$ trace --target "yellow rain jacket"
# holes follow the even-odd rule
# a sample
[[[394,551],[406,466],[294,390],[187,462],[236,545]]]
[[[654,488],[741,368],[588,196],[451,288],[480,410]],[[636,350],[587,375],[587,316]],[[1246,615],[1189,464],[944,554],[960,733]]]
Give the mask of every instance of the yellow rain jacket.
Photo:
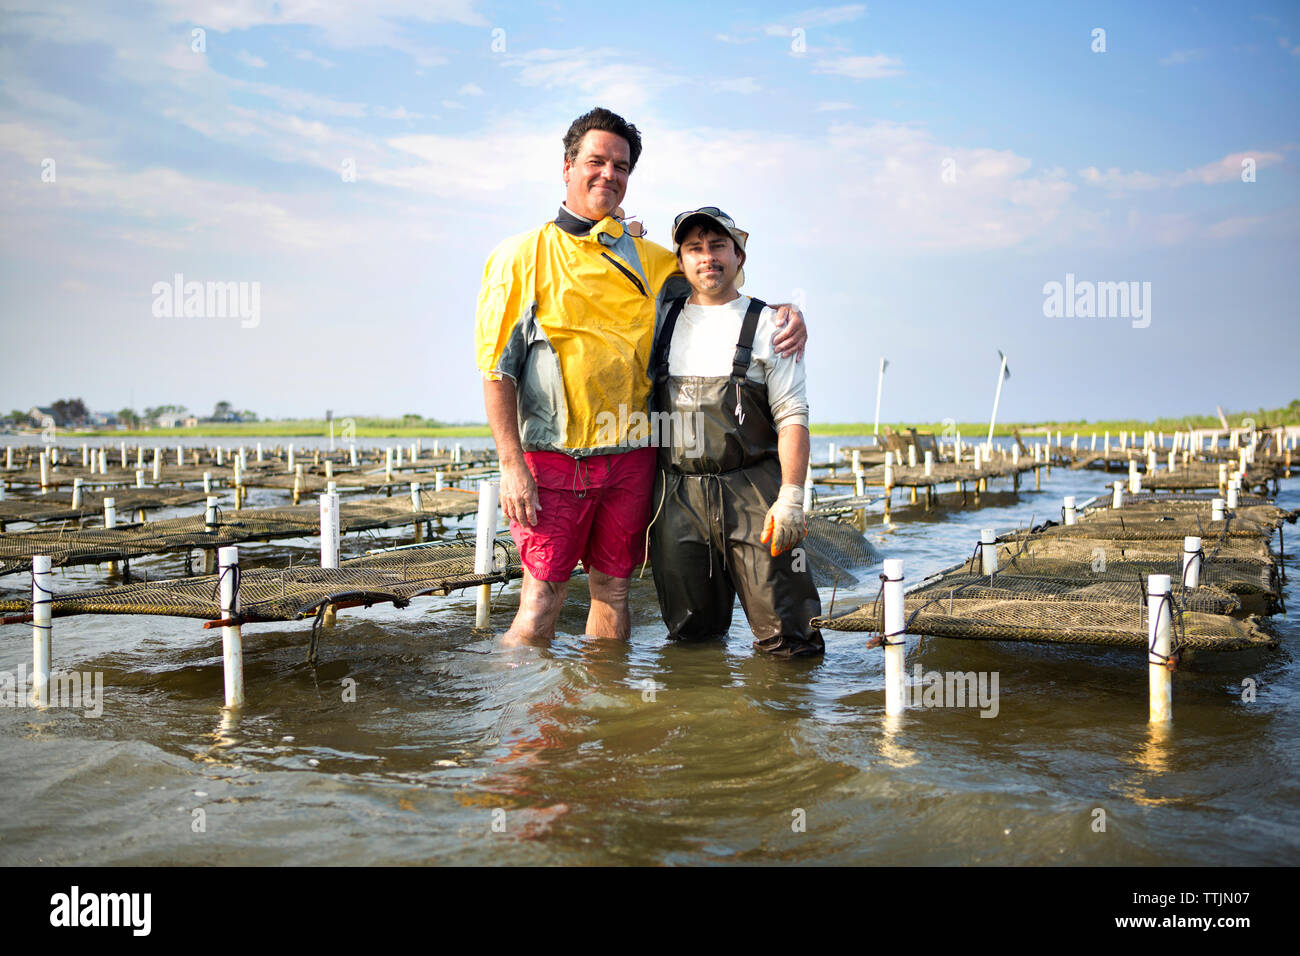
[[[478,368],[489,380],[509,376],[518,387],[520,438],[525,451],[554,450],[578,457],[627,451],[629,416],[647,413],[651,384],[648,374],[658,296],[667,279],[678,271],[674,253],[654,243],[628,235],[620,221],[609,216],[590,227],[563,209],[557,220],[500,244],[487,261],[477,308],[476,351]]]

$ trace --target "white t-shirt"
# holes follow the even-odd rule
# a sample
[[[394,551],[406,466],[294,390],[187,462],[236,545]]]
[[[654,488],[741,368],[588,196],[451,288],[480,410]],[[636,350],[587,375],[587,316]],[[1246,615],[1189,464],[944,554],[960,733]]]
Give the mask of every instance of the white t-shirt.
[[[686,304],[676,322],[669,355],[669,374],[673,376],[729,377],[742,324],[751,299],[742,295],[729,303],[714,306]],[[757,325],[747,377],[753,382],[767,385],[769,403],[778,430],[788,425],[808,425],[805,366],[791,357],[777,355],[771,341],[777,331],[775,310],[769,307],[762,310]]]

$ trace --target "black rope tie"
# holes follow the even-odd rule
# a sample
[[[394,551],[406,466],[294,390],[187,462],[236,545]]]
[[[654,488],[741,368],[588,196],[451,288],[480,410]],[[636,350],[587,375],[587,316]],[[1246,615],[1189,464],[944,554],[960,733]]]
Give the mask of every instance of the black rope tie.
[[[1164,655],[1155,650],[1158,634],[1153,634],[1148,651],[1150,656],[1158,658],[1163,665],[1176,664],[1179,658],[1183,646],[1186,642],[1182,610],[1174,601],[1172,591],[1162,594],[1156,610],[1156,617],[1158,621],[1165,604],[1169,605],[1171,616],[1171,651],[1169,655]]]
[[[216,581],[211,592],[211,599],[220,607],[220,589],[224,578],[229,574],[232,579],[232,598],[230,611],[239,617],[235,610],[239,603],[242,576],[240,565],[232,564],[219,569]]]
[[[883,612],[882,606],[881,619],[881,632],[867,642],[868,648],[898,646],[905,646],[905,640],[892,641],[888,638],[901,636],[905,637],[910,620],[906,621],[902,630],[894,632],[884,633]],[[886,574],[882,572],[879,576],[881,584],[872,606],[882,603],[884,583],[901,583],[905,578],[894,579],[888,578]]]
[[[33,626],[41,630],[52,631],[52,619],[53,591],[39,584],[35,571],[32,572],[33,591],[39,591],[39,598],[33,600],[32,612],[33,616]],[[51,605],[51,624],[36,624],[36,609],[38,605]]]

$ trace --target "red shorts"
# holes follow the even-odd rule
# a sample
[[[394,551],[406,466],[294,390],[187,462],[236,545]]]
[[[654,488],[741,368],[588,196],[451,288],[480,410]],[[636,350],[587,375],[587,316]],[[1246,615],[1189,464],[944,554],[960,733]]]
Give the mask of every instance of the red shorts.
[[[649,520],[657,453],[655,448],[638,448],[622,453],[576,458],[554,451],[525,452],[526,463],[537,484],[541,509],[536,527],[511,520],[510,529],[525,568],[537,580],[568,581],[580,558],[587,571],[596,570],[616,578],[627,578],[645,559],[645,537]]]

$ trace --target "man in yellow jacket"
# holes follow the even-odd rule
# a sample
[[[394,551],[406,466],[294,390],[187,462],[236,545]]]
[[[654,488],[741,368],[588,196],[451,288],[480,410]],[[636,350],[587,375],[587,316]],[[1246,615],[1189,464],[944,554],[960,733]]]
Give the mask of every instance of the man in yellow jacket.
[[[641,150],[640,132],[618,115],[599,107],[573,121],[564,139],[565,200],[554,222],[502,242],[488,259],[478,302],[476,336],[477,365],[485,380],[485,405],[501,463],[501,503],[525,568],[519,609],[505,643],[544,642],[552,639],[573,568],[580,559],[587,570],[591,602],[585,631],[592,636],[626,638],[629,634],[628,587],[632,569],[642,561],[657,452],[629,433],[629,421],[647,413],[651,384],[648,373],[658,296],[688,293],[672,251],[641,238],[635,223],[624,224],[619,207]],[[798,312],[775,341],[782,354],[801,351],[807,333]]]

